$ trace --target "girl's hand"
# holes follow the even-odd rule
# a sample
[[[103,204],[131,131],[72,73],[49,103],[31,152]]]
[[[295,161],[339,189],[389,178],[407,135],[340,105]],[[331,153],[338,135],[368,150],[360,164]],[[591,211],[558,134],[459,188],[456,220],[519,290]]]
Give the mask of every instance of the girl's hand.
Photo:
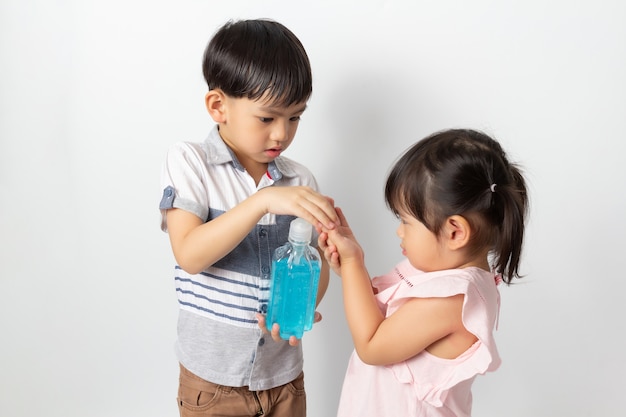
[[[322,230],[317,232],[319,233],[318,240],[318,246],[323,252],[324,257],[328,264],[335,274],[341,276],[341,265],[340,261],[339,254],[336,247],[329,240],[327,231]]]
[[[363,262],[364,257],[363,252],[350,227],[341,208],[337,207],[336,209],[340,224],[332,230],[327,229],[323,229],[318,239],[318,245],[324,252],[324,256],[335,273],[339,274],[341,267],[349,262]]]

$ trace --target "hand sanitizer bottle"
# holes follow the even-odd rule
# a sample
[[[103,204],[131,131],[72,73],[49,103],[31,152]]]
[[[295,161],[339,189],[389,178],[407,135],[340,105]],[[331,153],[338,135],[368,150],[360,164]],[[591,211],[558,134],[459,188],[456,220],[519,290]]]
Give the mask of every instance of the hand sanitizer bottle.
[[[290,223],[288,242],[275,250],[272,262],[269,303],[266,320],[268,331],[272,329],[273,323],[278,323],[280,327],[280,336],[287,341],[291,335],[301,340],[304,331],[312,330],[314,318],[321,265],[320,255],[317,250],[310,245],[312,233],[312,227],[305,219],[297,218]]]

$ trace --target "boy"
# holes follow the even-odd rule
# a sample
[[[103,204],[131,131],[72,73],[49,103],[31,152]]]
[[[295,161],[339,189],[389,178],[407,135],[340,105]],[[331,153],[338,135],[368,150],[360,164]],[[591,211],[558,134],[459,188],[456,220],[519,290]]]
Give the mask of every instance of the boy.
[[[334,227],[337,217],[331,201],[317,192],[317,183],[307,168],[281,155],[292,141],[312,90],[311,68],[306,52],[297,37],[281,24],[267,20],[247,20],[227,23],[217,31],[205,50],[203,71],[209,90],[205,97],[206,109],[216,124],[204,143],[178,143],[168,153],[162,174],[163,196],[160,206],[163,230],[168,232],[177,267],[175,281],[180,306],[176,352],[181,367],[178,400],[180,416],[249,416],[253,415],[297,417],[306,415],[302,350],[297,340],[276,341],[259,328],[257,314],[266,312],[268,298],[271,257],[275,248],[287,241],[289,224],[297,215],[317,226]],[[318,301],[328,286],[328,265],[324,264],[320,279]]]

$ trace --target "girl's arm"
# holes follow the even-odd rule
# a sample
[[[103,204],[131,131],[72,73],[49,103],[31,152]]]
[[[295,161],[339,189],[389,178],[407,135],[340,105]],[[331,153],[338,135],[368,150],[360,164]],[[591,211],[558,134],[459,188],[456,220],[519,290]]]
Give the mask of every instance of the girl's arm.
[[[380,310],[371,287],[370,276],[365,266],[363,252],[353,235],[341,210],[337,209],[342,226],[324,233],[320,235],[320,245],[324,250],[325,256],[334,270],[338,270],[342,278],[344,305],[346,317],[357,353],[363,362],[373,365],[386,365],[396,363],[412,357],[426,349],[438,356],[451,359],[462,353],[475,341],[475,337],[465,330],[461,318],[463,295],[444,298],[411,299],[386,319]]]

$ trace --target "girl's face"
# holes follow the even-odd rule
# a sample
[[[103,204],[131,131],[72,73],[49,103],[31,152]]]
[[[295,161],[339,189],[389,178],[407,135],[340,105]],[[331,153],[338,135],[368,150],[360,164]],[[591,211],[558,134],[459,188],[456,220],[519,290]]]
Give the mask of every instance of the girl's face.
[[[425,272],[429,272],[439,270],[446,269],[443,263],[443,259],[445,256],[445,251],[442,243],[434,233],[429,230],[426,226],[410,214],[403,210],[398,210],[400,224],[396,232],[401,241],[402,254],[407,257],[413,267]]]

